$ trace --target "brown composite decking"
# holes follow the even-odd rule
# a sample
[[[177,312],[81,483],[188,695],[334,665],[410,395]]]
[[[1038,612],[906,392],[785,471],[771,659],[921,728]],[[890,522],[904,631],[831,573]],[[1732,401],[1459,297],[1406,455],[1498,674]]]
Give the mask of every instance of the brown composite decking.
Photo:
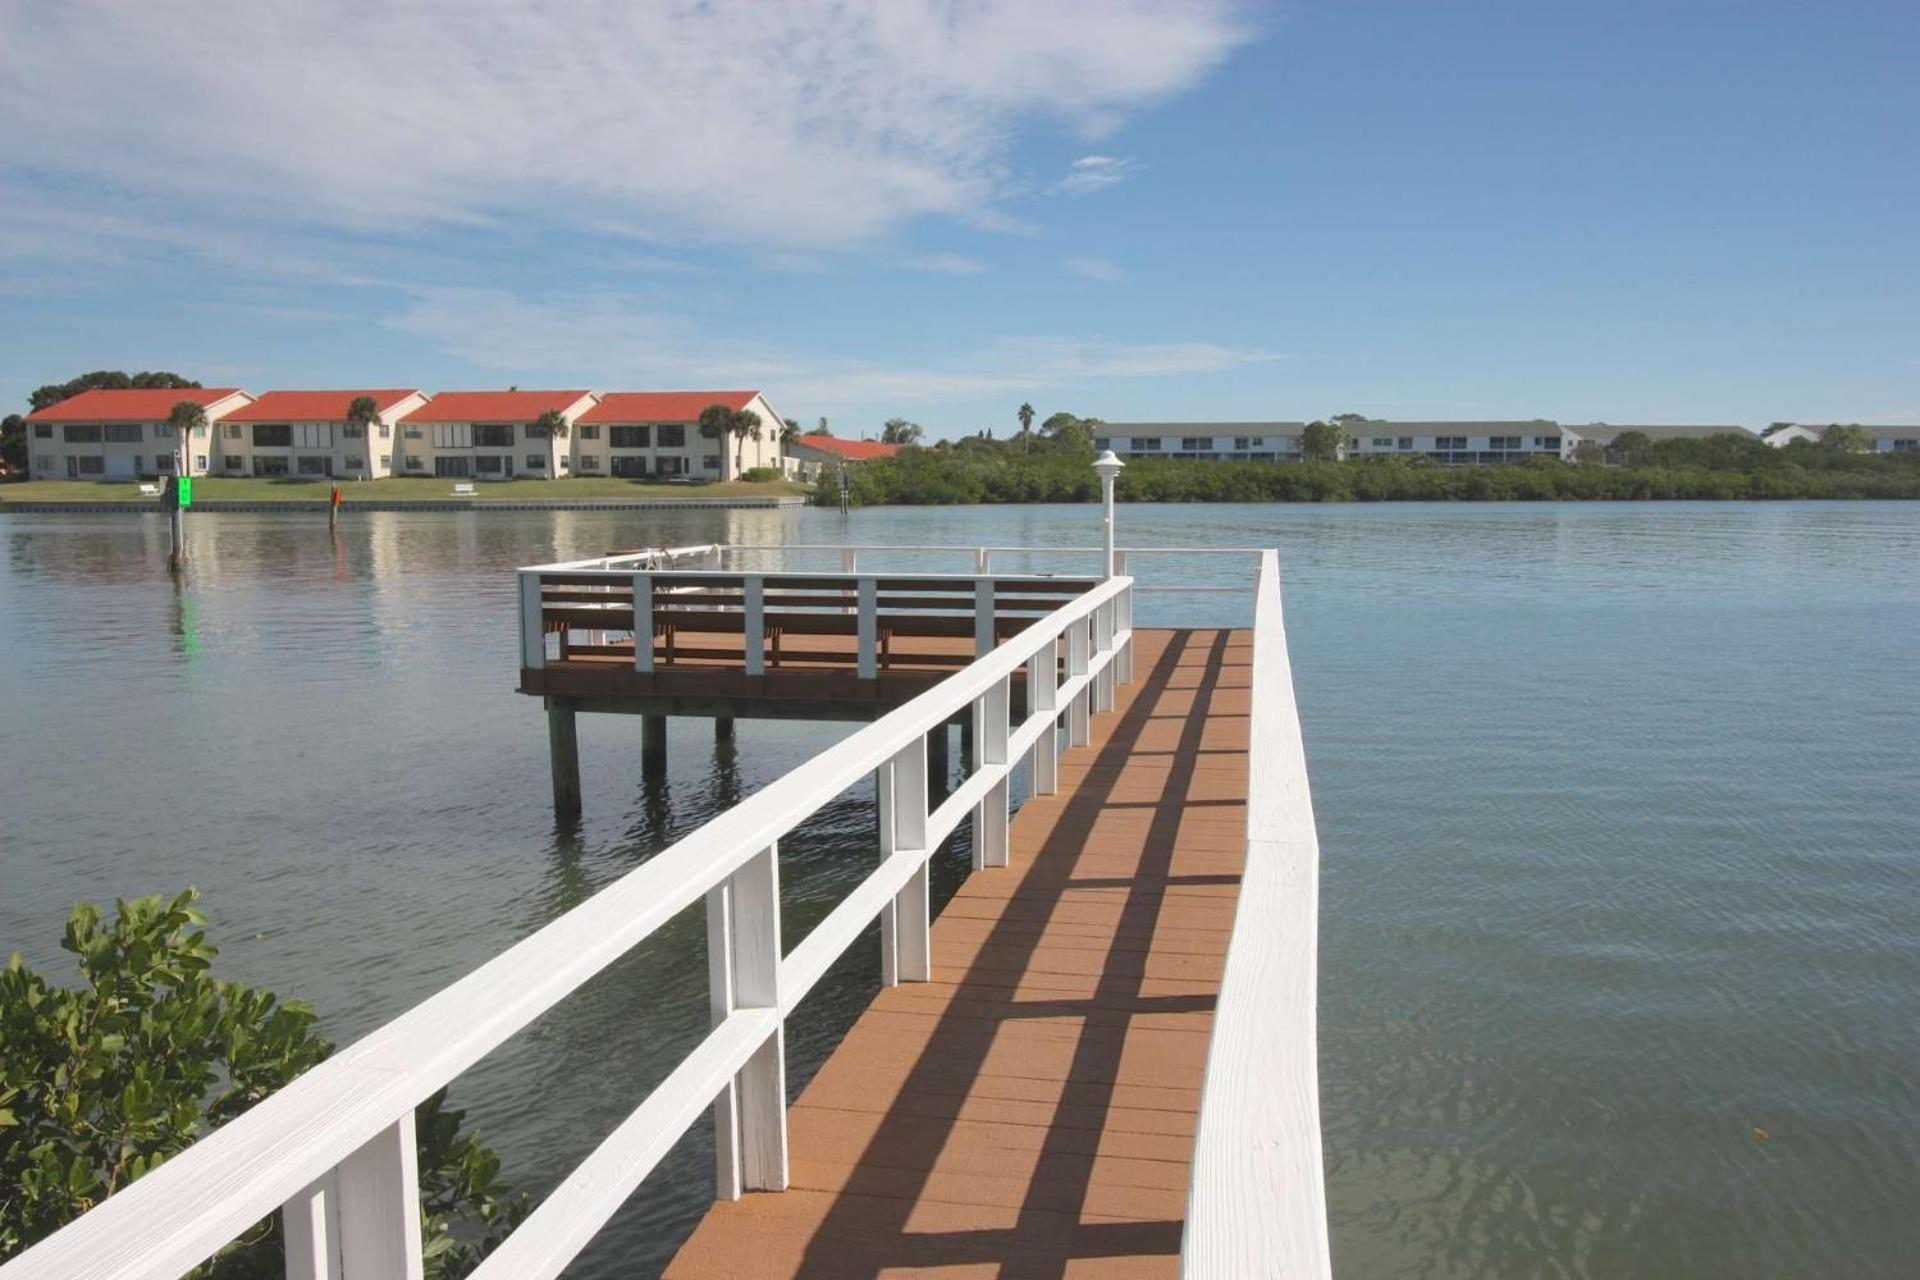
[[[920,1275],[1025,1280],[1176,1275],[1195,1121],[1213,1007],[1232,921],[1244,845],[1251,640],[1244,630],[1137,631],[1134,685],[1119,688],[1116,713],[1094,716],[1091,746],[1062,752],[1059,793],[1029,799],[1011,825],[1011,867],[974,873],[948,903],[932,929],[933,980],[882,990],[789,1110],[791,1189],[714,1204],[668,1269],[668,1277],[742,1280]]]

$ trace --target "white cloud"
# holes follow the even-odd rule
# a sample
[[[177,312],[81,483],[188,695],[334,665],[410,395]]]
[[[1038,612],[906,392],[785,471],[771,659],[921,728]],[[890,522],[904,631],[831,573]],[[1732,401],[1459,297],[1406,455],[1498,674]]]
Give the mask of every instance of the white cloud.
[[[1096,154],[1080,157],[1071,164],[1065,176],[1051,187],[1055,194],[1075,196],[1088,194],[1111,187],[1125,181],[1138,171],[1138,162],[1130,157],[1116,157]]]
[[[905,256],[899,260],[899,265],[905,269],[927,273],[965,276],[981,274],[986,270],[986,265],[976,259],[961,254],[945,252],[937,252]]]
[[[984,395],[1105,384],[1117,379],[1206,374],[1286,359],[1283,353],[1196,341],[1130,343],[1057,336],[1007,337],[956,355],[950,361],[928,365],[895,365],[833,357],[825,358],[695,331],[680,314],[653,310],[623,295],[573,296],[554,302],[531,300],[502,289],[411,289],[399,313],[386,323],[480,367],[500,371],[504,382],[538,377],[579,381],[600,388],[724,385],[766,385],[791,413],[797,405],[811,413],[943,403]]]
[[[618,225],[674,241],[717,240],[785,250],[851,247],[925,215],[988,227],[1004,221],[1014,137],[1049,122],[1094,137],[1155,100],[1191,87],[1250,34],[1233,0],[981,0],[800,0],[782,5],[619,0],[502,0],[474,10],[424,0],[160,3],[156,0],[64,0],[57,4],[10,3],[0,53],[0,167],[10,187],[48,183],[74,208],[107,190],[163,202],[178,221],[397,232],[437,226]]]
[[[1125,278],[1123,270],[1110,260],[1095,257],[1078,256],[1065,259],[1062,264],[1067,271],[1089,280],[1104,283],[1117,283]]]

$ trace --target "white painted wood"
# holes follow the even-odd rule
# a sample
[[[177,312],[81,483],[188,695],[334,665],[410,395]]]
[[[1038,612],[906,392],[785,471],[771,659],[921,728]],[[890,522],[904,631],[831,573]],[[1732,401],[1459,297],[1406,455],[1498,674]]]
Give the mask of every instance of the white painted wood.
[[[893,927],[891,954],[894,964],[893,981],[928,981],[931,975],[929,849],[926,838],[928,791],[926,735],[913,738],[890,762],[892,804],[883,828],[888,837],[882,849],[889,855],[901,851],[920,851],[922,855],[913,873],[882,916]]]
[[[422,1243],[414,1113],[410,1108],[342,1162],[337,1173],[339,1245],[342,1277],[349,1280],[364,1276],[395,1280],[421,1280],[423,1273]]]
[[[541,1202],[530,1216],[473,1274],[473,1280],[549,1280],[557,1278],[672,1148],[679,1135],[696,1120],[717,1088],[740,1072],[754,1052],[778,1034],[778,1013],[772,1009],[737,1011],[711,1033],[586,1160]]]
[[[975,584],[975,648],[976,656],[990,652],[994,646],[994,627],[995,589],[993,579],[980,577]]]
[[[880,860],[883,866],[896,851],[895,808],[895,770],[896,758],[882,765],[875,773],[877,823],[879,842]],[[879,912],[881,955],[881,980],[883,986],[890,987],[898,984],[897,901],[889,899]]]
[[[342,1280],[339,1243],[337,1171],[331,1170],[282,1206],[285,1267],[287,1280]]]
[[[976,807],[974,815],[973,865],[976,869],[1006,867],[1009,861],[1010,839],[1009,736],[1010,678],[1004,678],[991,687],[974,704],[975,739],[981,770],[990,774],[991,782]]]
[[[524,669],[544,669],[546,645],[540,593],[540,574],[523,570],[518,573],[520,601],[521,633],[521,664]]]
[[[1093,641],[1095,653],[1104,658],[1113,652],[1112,602],[1108,602],[1095,611],[1093,618]],[[1114,670],[1111,663],[1102,663],[1098,669],[1094,689],[1094,709],[1100,713],[1108,713],[1114,709]]]
[[[0,1269],[6,1280],[173,1280],[399,1123],[410,1125],[414,1107],[757,857],[833,797],[859,783],[911,742],[945,723],[1046,645],[1085,626],[1087,615],[1119,590],[1117,582],[1096,585],[939,685],[844,738],[439,993],[360,1040]],[[911,858],[889,871],[866,922],[903,889],[917,866]],[[640,556],[620,556],[614,580],[630,580]],[[927,836],[934,843],[952,830],[929,818]],[[810,936],[785,964],[796,973]],[[777,1045],[768,1063],[762,1077],[778,1076]],[[822,971],[858,934],[857,930],[819,965]],[[1069,679],[1060,692],[1069,699],[1085,686]],[[761,1088],[762,1100],[784,1097],[783,1088]],[[958,793],[961,814],[979,798]],[[789,1008],[788,994],[776,979],[774,995]],[[699,1098],[693,1117],[715,1096],[712,1090]]]
[[[1318,843],[1283,623],[1276,554],[1263,555],[1256,587],[1249,762],[1248,839],[1245,864],[1205,1071],[1182,1253],[1181,1274],[1191,1280],[1232,1280],[1249,1276],[1330,1278],[1318,1103],[1316,1028]]]
[[[976,548],[975,557],[975,573],[985,575],[991,572],[992,549],[985,547]]]
[[[873,577],[860,577],[858,584],[858,619],[857,624],[858,646],[858,676],[863,679],[873,679],[877,673],[877,584]]]
[[[737,1009],[780,1008],[781,937],[777,846],[769,845],[734,872],[729,883],[732,932],[732,978]],[[736,1091],[742,1183],[751,1190],[784,1190],[788,1179],[783,1033],[779,1026],[737,1074]]]
[[[1086,687],[1086,681],[1080,681],[1074,692],[1066,697],[1069,747],[1083,747],[1090,743],[1091,692]],[[1089,674],[1090,648],[1090,634],[1086,619],[1082,618],[1071,624],[1066,633],[1068,642],[1067,671],[1071,682]]]
[[[756,575],[743,578],[744,669],[747,675],[764,675],[765,666],[764,578]]]
[[[724,1024],[735,1008],[732,972],[732,908],[729,884],[724,882],[707,891],[705,909],[709,988],[710,1026],[716,1028]],[[715,1132],[716,1198],[723,1200],[737,1200],[743,1192],[740,1167],[736,1088],[731,1075],[716,1091],[712,1109]]]
[[[1049,643],[1029,661],[1027,686],[1030,708],[1030,723],[1044,726],[1036,730],[1032,747],[1031,787],[1035,795],[1052,795],[1058,791],[1058,740],[1055,722],[1057,717],[1058,665],[1057,645]]]
[[[653,577],[651,573],[638,572],[631,574],[631,585],[634,617],[635,667],[638,672],[652,672],[654,668],[654,640]]]

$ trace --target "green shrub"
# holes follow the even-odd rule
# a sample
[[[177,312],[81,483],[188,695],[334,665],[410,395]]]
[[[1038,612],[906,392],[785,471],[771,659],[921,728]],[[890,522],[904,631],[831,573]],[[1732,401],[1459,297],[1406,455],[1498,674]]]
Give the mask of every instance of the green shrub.
[[[209,975],[217,950],[205,937],[195,889],[169,899],[158,896],[118,902],[111,924],[92,903],[72,910],[61,946],[76,956],[83,982],[77,989],[53,985],[14,954],[0,975],[0,1262],[66,1224],[325,1059],[334,1047],[314,1032],[315,1014],[307,1004]],[[446,1108],[443,1089],[416,1110],[426,1271],[435,1278],[464,1276],[526,1215],[526,1201],[498,1183],[499,1157],[460,1127],[464,1113]],[[283,1247],[278,1214],[257,1224],[192,1275],[225,1279],[281,1276]]]
[[[757,483],[781,480],[782,476],[780,468],[772,466],[757,466],[749,468],[742,472],[739,478],[744,481]]]

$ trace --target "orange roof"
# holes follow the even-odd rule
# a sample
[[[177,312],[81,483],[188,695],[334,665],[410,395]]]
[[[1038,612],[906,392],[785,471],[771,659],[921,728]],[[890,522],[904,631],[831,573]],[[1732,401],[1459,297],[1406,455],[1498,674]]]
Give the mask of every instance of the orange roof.
[[[873,441],[845,439],[823,436],[803,436],[794,443],[836,455],[849,461],[859,461],[896,456],[900,446]]]
[[[598,404],[582,415],[581,422],[596,423],[696,422],[704,408],[717,403],[734,410],[744,409],[759,392],[752,390],[722,390],[718,391],[633,392],[609,392],[602,395]]]
[[[532,422],[548,410],[565,411],[590,394],[585,390],[542,391],[451,391],[437,393],[422,407],[405,416],[408,422]]]
[[[123,422],[150,422],[165,421],[176,404],[186,400],[205,407],[239,393],[239,388],[148,388],[144,389],[89,389],[58,403],[32,412],[27,418],[34,421]]]
[[[346,390],[305,391],[279,390],[264,393],[248,405],[228,415],[225,420],[244,422],[345,422],[351,402],[362,396],[372,397],[379,413],[384,413],[402,400],[417,393],[415,389],[350,389]]]

